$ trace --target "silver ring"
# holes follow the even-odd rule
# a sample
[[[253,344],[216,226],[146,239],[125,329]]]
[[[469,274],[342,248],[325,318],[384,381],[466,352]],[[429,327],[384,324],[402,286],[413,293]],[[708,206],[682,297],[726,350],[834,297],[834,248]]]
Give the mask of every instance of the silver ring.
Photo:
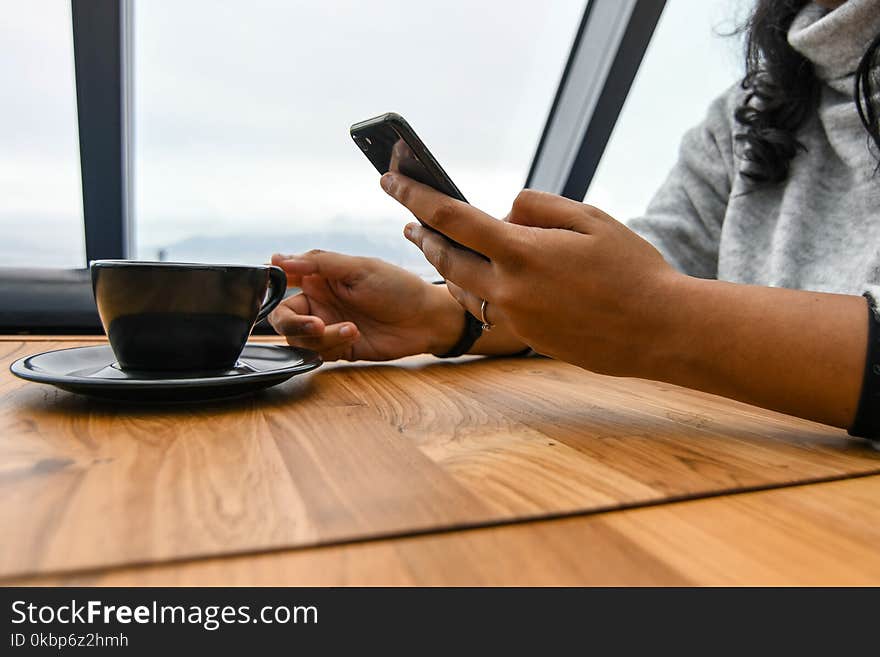
[[[487,321],[486,312],[488,304],[488,300],[483,300],[481,304],[480,311],[481,315],[482,327],[481,327],[483,331],[490,331],[495,325]]]

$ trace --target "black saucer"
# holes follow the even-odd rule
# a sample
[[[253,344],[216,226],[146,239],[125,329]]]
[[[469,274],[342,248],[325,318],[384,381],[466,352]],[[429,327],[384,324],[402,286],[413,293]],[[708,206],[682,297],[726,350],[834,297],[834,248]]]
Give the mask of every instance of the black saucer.
[[[26,380],[50,384],[71,392],[113,400],[178,402],[208,400],[238,396],[279,384],[295,375],[317,368],[322,362],[318,354],[307,350],[275,345],[247,344],[233,369],[222,372],[198,373],[182,372],[135,372],[121,370],[109,345],[60,349],[26,357],[16,361],[9,367],[13,374]]]

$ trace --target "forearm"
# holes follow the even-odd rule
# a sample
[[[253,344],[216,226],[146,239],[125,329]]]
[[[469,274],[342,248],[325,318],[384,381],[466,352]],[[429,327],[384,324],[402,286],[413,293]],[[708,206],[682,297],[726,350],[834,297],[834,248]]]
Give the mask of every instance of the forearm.
[[[659,336],[649,350],[648,377],[706,391],[805,418],[845,428],[850,426],[855,416],[860,392],[867,345],[867,304],[862,297],[733,284],[717,281],[684,277],[677,279],[658,327]]]

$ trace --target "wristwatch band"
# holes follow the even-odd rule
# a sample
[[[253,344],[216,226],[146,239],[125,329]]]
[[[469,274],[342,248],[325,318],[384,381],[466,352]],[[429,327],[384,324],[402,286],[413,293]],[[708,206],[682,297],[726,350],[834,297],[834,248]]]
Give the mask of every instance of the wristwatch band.
[[[865,438],[875,441],[880,441],[880,318],[878,314],[875,300],[870,294],[865,295],[868,302],[868,345],[861,392],[856,415],[852,425],[847,432],[851,435]]]
[[[481,336],[483,332],[483,322],[475,317],[470,312],[464,311],[465,325],[462,333],[459,339],[453,347],[448,351],[442,354],[434,354],[439,358],[450,358],[460,356],[468,353],[474,344]],[[517,357],[536,354],[530,347],[526,347],[522,350],[510,355],[510,357]],[[446,285],[446,280],[439,280],[431,282],[435,285]]]
[[[482,322],[476,318],[467,311],[464,311],[465,321],[465,326],[459,339],[450,350],[442,354],[434,354],[439,358],[450,358],[460,356],[469,352],[474,343],[481,337],[483,330]]]
[[[464,312],[465,320],[465,326],[459,339],[450,350],[442,354],[434,354],[439,358],[450,358],[460,356],[468,353],[473,345],[481,336],[483,331],[482,326],[482,322],[465,310]],[[445,285],[447,281],[442,280],[432,281],[433,285]]]

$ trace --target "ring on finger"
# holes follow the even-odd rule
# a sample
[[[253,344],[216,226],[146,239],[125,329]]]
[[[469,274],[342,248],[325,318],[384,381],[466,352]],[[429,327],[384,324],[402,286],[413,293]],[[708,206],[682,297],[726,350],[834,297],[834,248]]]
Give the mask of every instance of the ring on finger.
[[[494,326],[494,324],[488,321],[486,313],[488,304],[488,300],[482,300],[480,308],[480,312],[482,324],[482,331],[490,331]]]

